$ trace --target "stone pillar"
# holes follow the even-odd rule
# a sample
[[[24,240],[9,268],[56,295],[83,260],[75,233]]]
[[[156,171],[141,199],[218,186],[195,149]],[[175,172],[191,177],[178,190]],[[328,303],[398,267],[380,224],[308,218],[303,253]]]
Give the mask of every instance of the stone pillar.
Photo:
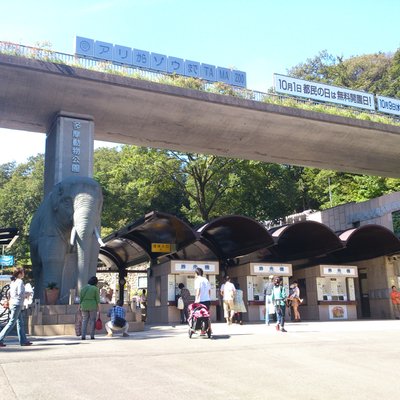
[[[52,190],[53,186],[69,176],[76,176],[93,177],[94,126],[94,122],[90,116],[60,112],[56,117],[48,134],[46,139],[45,160],[44,195],[46,196]]]

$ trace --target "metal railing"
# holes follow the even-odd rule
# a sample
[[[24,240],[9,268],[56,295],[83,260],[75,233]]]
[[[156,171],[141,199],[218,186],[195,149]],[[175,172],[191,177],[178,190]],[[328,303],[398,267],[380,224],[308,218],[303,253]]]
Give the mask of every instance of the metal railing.
[[[211,83],[200,79],[181,76],[174,74],[170,74],[143,68],[117,64],[100,60],[96,60],[75,55],[66,54],[43,48],[30,47],[9,42],[0,41],[0,53],[67,65],[105,73],[120,75],[137,79],[147,80],[159,83],[178,86],[208,92],[262,102],[286,106],[303,108],[324,113],[341,115],[340,111],[350,111],[355,115],[365,114],[375,116],[385,119],[379,122],[390,124],[400,124],[400,117],[369,110],[362,110],[349,106],[334,105],[327,103],[285,95],[280,95],[273,93],[266,93],[216,82]]]

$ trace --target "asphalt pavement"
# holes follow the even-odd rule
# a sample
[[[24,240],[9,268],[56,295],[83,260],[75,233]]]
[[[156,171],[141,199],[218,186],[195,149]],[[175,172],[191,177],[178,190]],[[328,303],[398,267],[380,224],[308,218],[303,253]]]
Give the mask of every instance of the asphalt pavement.
[[[400,399],[400,320],[379,321],[346,321],[286,323],[287,333],[276,331],[275,327],[262,324],[230,325],[214,322],[212,339],[196,335],[189,339],[187,325],[167,326],[146,326],[145,331],[132,333],[127,338],[98,335],[95,340],[82,341],[75,336],[41,337],[29,337],[33,344],[29,347],[19,347],[16,337],[6,338],[6,348],[0,348],[0,400],[56,400],[95,399],[186,400],[191,399],[228,400],[315,399],[338,400],[342,399],[385,400]]]

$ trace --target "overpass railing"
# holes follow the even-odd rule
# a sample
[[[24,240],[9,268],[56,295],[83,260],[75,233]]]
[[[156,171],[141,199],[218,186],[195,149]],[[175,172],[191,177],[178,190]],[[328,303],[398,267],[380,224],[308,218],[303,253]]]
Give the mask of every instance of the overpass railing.
[[[197,78],[190,78],[168,73],[156,72],[154,70],[117,64],[58,52],[45,48],[31,47],[13,43],[0,41],[0,53],[29,58],[81,68],[139,79],[147,80],[159,83],[178,86],[188,88],[262,102],[285,106],[303,108],[323,113],[341,115],[358,118],[362,115],[367,116],[364,119],[376,120],[378,122],[390,124],[400,124],[400,118],[395,116],[384,114],[376,111],[366,110],[360,110],[349,106],[331,105],[328,103],[284,95],[280,95],[273,93],[266,93],[254,90],[238,87],[231,86],[220,82],[210,83]]]

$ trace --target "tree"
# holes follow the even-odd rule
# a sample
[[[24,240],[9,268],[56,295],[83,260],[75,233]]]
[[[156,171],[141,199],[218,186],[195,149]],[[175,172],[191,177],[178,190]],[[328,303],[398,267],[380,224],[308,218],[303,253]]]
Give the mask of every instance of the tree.
[[[287,73],[291,76],[306,80],[330,84],[358,90],[368,91],[376,94],[394,93],[396,84],[393,87],[393,81],[400,77],[400,54],[398,49],[395,55],[384,53],[380,53],[355,56],[345,59],[340,56],[329,55],[325,49],[313,58],[307,59],[305,63],[301,63],[289,69]],[[399,79],[397,82],[397,88],[399,91]]]
[[[296,176],[294,167],[249,160],[236,160],[235,173],[236,185],[232,186],[227,193],[226,199],[222,204],[221,215],[228,214],[239,214],[251,217],[259,221],[272,220],[278,220],[282,218],[286,215],[297,211],[301,206],[301,193],[300,188],[296,180]]]
[[[15,227],[19,229],[19,238],[12,249],[17,261],[21,263],[29,263],[29,243],[28,239],[30,223],[33,215],[36,211],[42,201],[43,195],[44,156],[40,154],[34,157],[30,157],[26,163],[20,164],[14,168],[9,169],[11,175],[5,183],[0,188],[0,226],[5,227]],[[0,169],[4,169],[2,165]]]
[[[148,212],[154,210],[166,212],[181,216],[180,207],[186,200],[171,178],[161,172],[158,165],[169,162],[166,151],[132,146],[123,146],[119,149],[111,149],[103,148],[95,151],[94,176],[99,182],[103,188],[104,202],[102,218],[102,228],[109,231],[119,229],[131,221],[139,218]]]
[[[219,204],[226,196],[226,192],[236,183],[233,174],[235,160],[232,159],[214,156],[210,156],[192,153],[183,153],[170,151],[166,154],[167,158],[159,161],[156,165],[160,173],[170,178],[189,201],[180,208],[186,218],[194,224],[202,223],[217,216],[216,210]]]
[[[381,94],[391,97],[400,98],[400,47],[395,53],[393,57],[391,65],[389,69],[389,83],[388,88]]]

